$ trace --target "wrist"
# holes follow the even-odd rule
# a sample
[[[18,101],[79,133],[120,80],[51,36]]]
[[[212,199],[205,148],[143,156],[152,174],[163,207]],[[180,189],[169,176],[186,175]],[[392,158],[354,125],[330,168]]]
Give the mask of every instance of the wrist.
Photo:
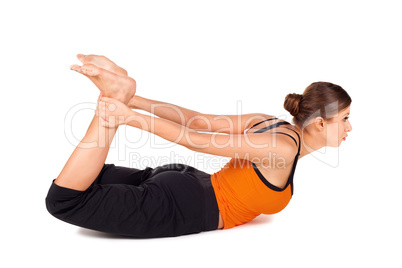
[[[140,99],[141,97],[135,95],[135,96],[132,97],[132,98],[127,105],[130,109],[141,109],[140,106],[141,102]]]

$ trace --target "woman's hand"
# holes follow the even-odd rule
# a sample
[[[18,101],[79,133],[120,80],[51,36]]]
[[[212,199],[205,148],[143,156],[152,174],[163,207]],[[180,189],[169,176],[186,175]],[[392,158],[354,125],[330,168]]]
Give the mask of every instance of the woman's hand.
[[[128,106],[121,102],[115,99],[100,96],[98,100],[98,105],[95,114],[100,117],[101,121],[101,125],[110,128],[116,128],[120,125],[127,124],[129,117],[134,113]]]

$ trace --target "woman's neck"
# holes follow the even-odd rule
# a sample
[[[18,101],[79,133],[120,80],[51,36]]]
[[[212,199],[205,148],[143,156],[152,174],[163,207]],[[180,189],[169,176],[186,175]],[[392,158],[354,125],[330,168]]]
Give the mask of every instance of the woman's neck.
[[[317,135],[311,134],[308,130],[304,129],[303,130],[298,127],[299,126],[294,126],[295,130],[297,131],[300,136],[301,142],[300,154],[299,159],[307,155],[324,147],[326,145],[319,139],[317,139]]]

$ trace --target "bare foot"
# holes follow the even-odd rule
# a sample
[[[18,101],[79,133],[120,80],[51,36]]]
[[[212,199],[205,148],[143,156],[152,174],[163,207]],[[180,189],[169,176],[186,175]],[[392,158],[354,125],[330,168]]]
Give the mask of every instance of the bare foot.
[[[78,54],[77,57],[83,64],[92,64],[98,67],[102,68],[111,72],[117,74],[124,76],[128,75],[127,71],[119,66],[109,59],[107,57],[98,55],[88,55]]]
[[[127,76],[117,74],[105,69],[97,67],[93,64],[88,63],[82,66],[76,65],[72,65],[71,69],[81,73],[88,77],[99,89],[103,96],[113,98],[127,104],[134,95],[136,91],[136,84],[135,80]]]

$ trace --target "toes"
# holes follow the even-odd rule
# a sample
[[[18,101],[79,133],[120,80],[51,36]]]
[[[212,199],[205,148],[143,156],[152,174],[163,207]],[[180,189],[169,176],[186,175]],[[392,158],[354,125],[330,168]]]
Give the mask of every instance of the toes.
[[[80,73],[86,75],[83,71],[82,67],[84,66],[75,65],[71,65],[70,68],[72,70]]]
[[[80,60],[83,64],[84,62],[84,64],[88,62],[88,56],[83,54],[77,54],[77,56],[78,60]]]
[[[70,69],[81,73],[87,76],[96,76],[100,74],[101,73],[101,69],[96,66],[92,64],[85,64],[82,66],[76,65],[72,65],[71,64]]]
[[[81,73],[88,76],[95,76],[99,75],[99,68],[91,64],[85,64],[82,66],[76,65],[72,65],[71,64],[70,69]]]
[[[71,64],[70,69],[78,72],[81,72],[81,66],[77,65],[72,65]]]
[[[93,64],[98,65],[97,63],[100,63],[106,59],[108,59],[107,58],[103,56],[90,54],[88,55],[81,54],[77,54],[77,58],[84,64],[89,64],[89,63]]]
[[[103,60],[104,56],[90,54],[88,55],[81,54],[77,54],[78,61],[79,59],[83,64],[87,64],[91,63],[92,64],[96,64],[98,62]]]
[[[78,54],[77,57],[83,64],[92,64],[99,67],[117,74],[127,76],[128,74],[126,70],[120,67],[108,58],[102,55],[96,55],[92,54],[86,55],[82,54]]]
[[[86,75],[91,76],[96,76],[100,74],[100,68],[99,68],[92,64],[84,64],[81,68],[81,72]]]
[[[79,60],[82,61],[80,60],[86,56],[87,55],[82,54],[78,54],[76,55]]]

